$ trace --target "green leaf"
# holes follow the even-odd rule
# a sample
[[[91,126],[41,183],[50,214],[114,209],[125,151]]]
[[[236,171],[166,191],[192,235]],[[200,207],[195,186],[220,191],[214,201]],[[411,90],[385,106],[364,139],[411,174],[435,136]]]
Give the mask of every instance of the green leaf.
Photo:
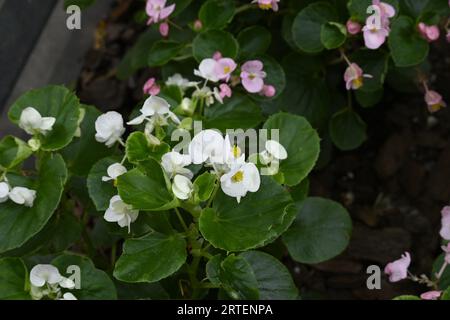
[[[242,30],[239,34],[237,38],[240,48],[240,55],[247,58],[263,54],[266,52],[270,45],[272,38],[270,31],[263,27],[258,25],[254,25],[246,28]]]
[[[124,246],[122,255],[117,262],[114,271],[114,277],[125,282],[155,282],[165,278],[176,272],[186,261],[186,241],[178,234],[167,235],[155,232],[140,238],[126,240]]]
[[[450,287],[449,287],[442,293],[441,300],[450,300]]]
[[[267,75],[264,81],[266,85],[272,85],[276,88],[276,93],[273,97],[269,98],[258,95],[252,95],[251,97],[256,100],[262,101],[267,100],[272,100],[276,98],[282,94],[286,86],[286,76],[283,67],[273,58],[267,55],[261,55],[256,57],[256,59],[262,61],[264,66],[264,70]]]
[[[295,300],[298,296],[298,291],[288,270],[282,263],[269,254],[258,251],[250,251],[239,254],[239,256],[245,259],[250,265],[258,285],[259,299],[264,300]]]
[[[337,112],[332,118],[330,122],[329,130],[331,138],[334,144],[341,150],[347,151],[355,149],[362,145],[367,138],[366,129],[366,125],[364,121],[360,118],[358,114],[349,108],[346,108]]]
[[[30,178],[21,178],[20,186],[25,186],[38,191],[32,208],[22,205],[18,205],[11,201],[0,204],[0,253],[19,247],[41,230],[42,230],[58,206],[67,178],[67,171],[63,158],[58,154],[45,154],[40,161],[39,170],[39,178],[34,180]],[[12,186],[17,186],[12,177],[8,176]]]
[[[161,66],[167,63],[178,55],[182,49],[183,49],[184,45],[174,41],[166,40],[160,40],[152,46],[148,55],[148,66],[152,67]]]
[[[228,57],[234,59],[237,55],[239,50],[239,46],[237,41],[230,33],[220,30],[209,30],[201,33],[194,39],[193,44],[193,54],[195,59],[199,62],[206,58],[212,58],[213,54],[218,51],[222,54],[223,57]]]
[[[372,78],[364,78],[364,85],[357,91],[372,92],[382,89],[388,69],[389,55],[380,51],[373,50],[367,49],[360,49],[351,55],[351,60],[359,65],[365,74],[368,74],[372,76]]]
[[[263,118],[260,109],[248,96],[244,95],[235,94],[230,98],[225,98],[223,105],[217,102],[205,110],[205,119],[204,124],[205,128],[214,128],[224,132],[228,129],[244,129],[253,128],[262,122]]]
[[[330,259],[341,253],[348,245],[350,238],[352,226],[351,220],[345,208],[333,201],[325,199],[310,197],[301,203],[297,217],[293,224],[286,233],[282,237],[283,241],[287,247],[289,252],[293,259],[299,262],[312,264],[322,262]]]
[[[73,93],[63,86],[49,86],[44,88],[29,91],[23,95],[12,105],[8,115],[10,119],[13,123],[18,124],[22,111],[26,108],[32,106],[44,117],[55,117],[56,121],[51,131],[44,136],[40,134],[41,148],[46,151],[51,151],[58,150],[69,144],[72,140],[78,127],[78,122],[80,111],[78,98]]]
[[[279,141],[287,151],[288,155],[287,159],[281,161],[279,171],[284,175],[284,183],[289,186],[293,186],[301,182],[309,173],[313,168],[318,158],[320,150],[320,140],[318,135],[305,118],[287,113],[279,113],[269,117],[263,127],[268,130],[279,129]]]
[[[320,35],[323,46],[327,49],[333,49],[338,48],[344,44],[346,40],[347,36],[347,32],[345,26],[341,24],[333,22],[329,22],[322,25]]]
[[[392,300],[421,300],[418,296],[412,295],[402,295],[400,296],[396,297]]]
[[[418,21],[420,21],[430,25],[433,24],[438,24],[441,17],[448,16],[449,12],[449,8],[448,3],[444,0],[423,0],[419,1],[413,0],[401,0],[400,4],[402,13],[406,14],[413,17]]]
[[[31,156],[33,152],[29,146],[25,142],[18,138],[11,136],[5,136],[0,142],[0,166],[6,169],[10,169],[15,167]]]
[[[215,175],[208,172],[205,172],[196,178],[193,184],[194,188],[194,199],[199,202],[207,201],[211,196],[215,186],[216,186],[216,181],[217,179]]]
[[[178,202],[172,193],[168,190],[165,176],[160,164],[155,160],[151,159],[140,163],[139,167],[132,170],[118,177],[117,184],[119,194],[124,202],[133,206],[134,209],[148,211],[158,211],[170,209],[176,207]]]
[[[71,291],[78,300],[113,300],[117,299],[116,289],[112,280],[104,271],[97,269],[91,260],[86,257],[68,253],[57,257],[50,263],[59,269],[61,275],[69,278],[71,274],[70,268],[68,271],[68,266],[78,266],[81,272],[80,277],[80,289],[73,289]]]
[[[382,99],[384,95],[384,91],[383,89],[379,89],[379,90],[371,92],[367,92],[360,90],[355,91],[355,97],[358,103],[364,108],[368,108],[374,106],[379,103]]]
[[[118,298],[121,300],[141,300],[145,299],[154,300],[165,300],[170,298],[166,290],[162,287],[160,283],[126,283],[117,281],[116,285],[118,293]]]
[[[440,279],[438,283],[438,287],[440,290],[444,290],[450,286],[450,267],[447,266]],[[433,279],[435,280],[436,279],[435,275],[440,271],[442,266],[444,262],[445,254],[442,254],[434,261],[432,271]]]
[[[317,2],[311,4],[299,12],[294,21],[292,27],[293,39],[298,48],[309,53],[316,53],[321,52],[324,48],[321,39],[321,34],[322,26],[329,22],[336,21],[337,17],[337,13],[331,4],[326,2]]]
[[[163,142],[159,145],[151,145],[143,132],[133,132],[128,138],[126,144],[126,154],[128,161],[135,164],[152,158],[156,160],[160,160],[162,156],[166,153],[170,151],[170,146]]]
[[[70,145],[63,149],[61,153],[65,160],[70,171],[79,176],[86,176],[96,162],[105,157],[112,154],[113,149],[105,146],[106,145],[96,143],[95,136],[96,131],[95,128],[95,121],[102,113],[93,106],[81,105],[85,110],[85,116],[80,126],[81,132],[81,136],[75,138]],[[91,147],[95,144],[95,148]]]
[[[0,261],[0,300],[28,300],[31,298],[29,294],[26,290],[26,282],[28,279],[27,269],[21,258],[2,258]]]
[[[235,5],[234,1],[224,0],[207,0],[201,7],[199,13],[199,18],[201,21],[205,30],[210,29],[221,29],[225,27],[233,18],[235,11]]]
[[[199,226],[202,234],[214,247],[229,251],[242,251],[261,246],[265,244],[269,239],[274,240],[286,226],[285,218],[290,215],[289,213],[291,208],[292,200],[288,192],[269,177],[262,176],[260,189],[254,193],[248,193],[238,204],[235,198],[230,197],[219,191],[213,202],[213,207],[204,209],[200,217]]]
[[[117,157],[108,157],[98,161],[92,168],[89,173],[87,180],[87,186],[89,195],[98,211],[104,211],[108,209],[110,200],[113,196],[117,195],[117,190],[114,186],[113,181],[102,181],[102,177],[107,175],[107,170],[110,165],[120,162],[120,159]]]
[[[401,16],[392,22],[390,36],[389,34],[388,42],[391,53],[396,66],[401,67],[405,67],[417,65],[424,61],[428,54],[429,50],[429,45],[427,41],[420,36],[415,27],[415,22],[410,18],[405,16]]]

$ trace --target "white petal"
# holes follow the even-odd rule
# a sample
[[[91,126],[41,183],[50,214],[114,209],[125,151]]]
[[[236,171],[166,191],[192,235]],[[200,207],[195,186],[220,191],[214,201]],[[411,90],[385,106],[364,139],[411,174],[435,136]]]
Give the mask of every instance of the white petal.
[[[258,169],[255,164],[251,163],[247,163],[243,166],[244,174],[244,180],[247,190],[251,192],[256,192],[259,190],[261,181],[260,176]]]
[[[68,278],[62,277],[61,282],[60,280],[59,285],[63,288],[71,289],[75,288],[75,284],[72,280]]]
[[[57,268],[51,265],[47,264],[39,264],[34,266],[30,272],[30,281],[32,285],[38,287],[42,287],[46,283],[55,284],[60,282],[62,278]]]
[[[35,130],[38,130],[41,124],[42,117],[41,115],[35,108],[31,107],[26,107],[22,112],[19,121],[19,127],[20,127],[25,130],[28,134],[33,134]]]
[[[64,293],[63,298],[63,300],[78,300],[72,293],[68,292],[66,293]]]
[[[177,198],[181,199],[182,200],[187,200],[192,192],[193,188],[192,182],[187,178],[184,176],[180,175],[176,175],[173,182],[172,186],[172,190]]]
[[[50,131],[55,123],[56,122],[56,118],[52,117],[43,117],[41,123],[39,130],[40,129],[44,131]]]
[[[112,178],[113,179],[115,179],[121,175],[127,172],[127,170],[122,164],[118,163],[114,163],[108,167],[107,172],[108,176]]]
[[[203,60],[202,60],[199,66],[199,69],[196,73],[194,70],[194,74],[208,80],[213,82],[217,82],[219,80],[216,71],[217,65],[217,61],[213,59],[205,59]]]
[[[127,125],[138,125],[143,123],[146,117],[143,115],[141,115],[137,117],[128,122],[127,121]]]
[[[282,160],[286,159],[288,155],[286,149],[278,142],[274,140],[267,140],[265,146],[266,150],[274,157],[277,159]]]
[[[14,187],[10,192],[8,196],[14,202],[18,204],[23,205],[30,207],[32,207],[35,199],[36,197],[36,191],[23,187]]]
[[[150,96],[150,97],[146,99],[143,106],[140,111],[145,116],[152,116],[155,114],[159,114],[161,115],[166,114],[169,112],[170,106],[168,102],[164,99],[159,97],[154,96]]]
[[[8,200],[9,189],[9,185],[5,182],[0,182],[0,203],[2,203]]]
[[[109,208],[105,211],[104,218],[107,222],[117,222],[121,220],[124,216],[123,212],[117,212],[112,209],[113,208]]]

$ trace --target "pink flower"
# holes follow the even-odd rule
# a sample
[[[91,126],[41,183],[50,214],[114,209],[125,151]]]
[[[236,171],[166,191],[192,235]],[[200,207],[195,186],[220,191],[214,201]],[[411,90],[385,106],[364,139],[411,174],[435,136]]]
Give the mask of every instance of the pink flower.
[[[346,24],[346,28],[348,33],[352,35],[355,35],[361,32],[362,27],[361,26],[358,22],[354,21],[353,21],[349,19]]]
[[[362,28],[366,47],[370,49],[377,49],[386,42],[386,37],[388,37],[390,30],[389,26],[390,22],[389,19],[395,16],[396,12],[394,7],[389,4],[382,2],[379,0],[373,0],[372,5],[378,7],[379,13],[379,21],[375,15],[367,17],[366,24],[363,29]]]
[[[201,20],[198,19],[194,21],[193,28],[195,31],[199,31],[203,28],[203,24],[202,24]]]
[[[169,33],[169,24],[166,22],[164,22],[160,24],[159,29],[160,34],[164,37],[167,37]]]
[[[435,91],[431,90],[427,90],[425,96],[425,100],[428,106],[428,109],[430,113],[432,113],[436,112],[445,107],[446,107],[446,103],[443,100],[442,96],[438,93]]]
[[[444,259],[447,264],[450,264],[450,243],[449,243],[445,246],[443,246],[441,247],[444,252],[445,252],[445,256]]]
[[[442,214],[441,225],[440,235],[443,239],[448,240],[450,240],[450,206],[446,206],[442,209],[441,214]]]
[[[403,279],[407,278],[408,267],[409,267],[411,260],[409,252],[405,252],[401,257],[401,258],[397,260],[387,264],[384,270],[384,271],[388,276],[389,274],[389,281],[392,282],[397,282]]]
[[[241,68],[241,75],[242,83],[244,87],[248,92],[253,93],[257,93],[263,90],[264,84],[264,80],[262,80],[266,77],[266,73],[263,70],[263,63],[258,60],[251,60],[243,64]]]
[[[220,90],[219,94],[222,99],[226,97],[230,98],[232,95],[232,91],[230,87],[227,84],[223,83],[219,85]]]
[[[420,295],[421,299],[426,300],[436,300],[441,296],[442,292],[443,291],[429,291],[424,293],[423,293]]]
[[[230,78],[232,72],[236,69],[237,65],[232,58],[221,58],[217,60],[216,71],[217,76],[220,80],[224,80],[228,82]]]
[[[367,25],[363,27],[363,34],[366,48],[373,49],[373,50],[377,49],[383,45],[387,38],[389,34],[389,30],[383,27],[377,27],[374,25],[370,27]]]
[[[156,84],[155,78],[151,78],[147,80],[143,87],[143,90],[144,94],[154,95],[158,95],[160,93],[160,89],[159,85]]]
[[[216,51],[216,53],[215,51],[212,58],[217,61],[221,59],[223,57],[220,51]]]
[[[431,42],[435,41],[439,38],[440,34],[439,28],[435,25],[429,26],[422,22],[418,24],[418,28],[419,32],[423,38],[429,42]]]
[[[347,68],[344,74],[344,79],[346,83],[346,89],[348,90],[352,90],[350,89],[356,90],[362,87],[364,77],[367,78],[372,78],[372,76],[368,74],[363,74],[363,70],[355,63],[351,63]]]
[[[274,86],[270,85],[264,85],[261,93],[265,96],[269,98],[274,97],[276,93],[276,88]]]
[[[278,6],[278,2],[281,0],[255,0],[251,2],[253,3],[257,3],[260,8],[264,10],[268,10],[271,9],[274,11],[278,11],[279,7]]]
[[[157,23],[167,18],[172,14],[175,9],[175,4],[173,4],[167,7],[165,6],[167,1],[168,0],[147,0],[146,8],[146,12],[149,17],[147,24]]]

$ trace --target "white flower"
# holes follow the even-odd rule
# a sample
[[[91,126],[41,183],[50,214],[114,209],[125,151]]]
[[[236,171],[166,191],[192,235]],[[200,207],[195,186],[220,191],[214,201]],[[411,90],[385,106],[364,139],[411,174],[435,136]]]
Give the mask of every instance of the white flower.
[[[9,193],[9,198],[14,202],[18,204],[27,206],[28,207],[32,207],[35,199],[36,197],[36,191],[34,190],[23,187],[14,187]]]
[[[165,83],[168,86],[178,86],[181,90],[185,91],[184,90],[191,87],[195,87],[198,83],[196,82],[192,82],[187,79],[182,77],[180,74],[177,73],[169,77]]]
[[[42,117],[40,113],[36,109],[32,107],[26,107],[22,112],[19,121],[19,127],[25,130],[28,134],[32,135],[37,133],[41,133],[45,135],[47,133],[52,130],[52,128],[56,121],[55,117]]]
[[[107,168],[107,172],[108,176],[104,176],[102,177],[102,181],[108,181],[115,180],[121,175],[127,172],[127,170],[122,164],[118,163],[114,163]]]
[[[161,160],[161,164],[167,174],[171,177],[177,174],[182,174],[192,180],[193,174],[189,169],[183,167],[191,165],[191,157],[188,155],[184,155],[177,152],[172,151],[167,153],[163,155]]]
[[[214,130],[208,129],[202,131],[196,135],[195,135],[189,145],[189,153],[194,164],[200,164],[208,161],[213,164],[224,164],[227,158],[227,151],[229,151],[226,140],[222,136],[221,134]]]
[[[239,204],[241,197],[245,196],[249,192],[255,192],[259,190],[260,184],[260,176],[257,167],[252,163],[245,163],[241,164],[238,164],[231,170],[220,178],[222,191],[226,194],[232,197],[236,197]]]
[[[217,73],[217,61],[213,59],[209,58],[202,60],[199,66],[199,70],[194,70],[194,74],[209,81],[215,82],[219,81],[219,77]]]
[[[210,106],[210,105],[214,104],[215,100],[215,93],[207,86],[205,86],[200,89],[198,89],[193,93],[193,97],[198,97],[196,98],[204,99],[206,106]]]
[[[55,284],[59,284],[63,278],[60,274],[57,268],[52,265],[48,264],[39,264],[34,266],[30,272],[30,281],[33,286],[38,287],[42,287],[46,284],[54,285]]]
[[[68,292],[67,292],[63,294],[63,298],[59,300],[78,300],[72,293]]]
[[[156,119],[161,118],[159,121],[163,120],[163,121],[169,118],[175,123],[179,125],[180,121],[174,113],[170,111],[170,105],[165,99],[155,96],[149,96],[144,103],[143,107],[140,109],[141,115],[132,120],[127,123],[129,125],[137,125],[142,124],[145,120],[150,121],[152,120],[151,117],[156,117]],[[162,117],[166,115],[168,117]]]
[[[117,195],[111,198],[109,207],[106,211],[104,215],[104,219],[109,222],[117,222],[120,227],[128,226],[128,232],[130,232],[130,224],[138,219],[139,211],[137,210],[133,210],[131,206],[123,202],[119,195]]]
[[[176,175],[174,178],[172,186],[172,190],[175,195],[178,199],[185,200],[189,199],[190,196],[193,190],[193,185],[191,181],[186,177],[182,175]]]
[[[8,197],[10,188],[8,184],[9,183],[4,182],[0,182],[0,203],[2,203],[8,200]]]
[[[287,159],[288,155],[286,150],[278,141],[272,140],[268,140],[265,145],[265,149],[260,155],[262,164],[269,164],[272,162],[279,163],[279,160],[283,160]]]
[[[98,117],[95,123],[96,133],[95,137],[97,141],[101,143],[105,143],[106,146],[110,147],[116,142],[120,140],[125,130],[123,123],[123,119],[119,112],[111,111]]]
[[[62,277],[61,282],[60,280],[59,285],[63,288],[71,289],[75,288],[75,284],[74,281],[68,278]]]

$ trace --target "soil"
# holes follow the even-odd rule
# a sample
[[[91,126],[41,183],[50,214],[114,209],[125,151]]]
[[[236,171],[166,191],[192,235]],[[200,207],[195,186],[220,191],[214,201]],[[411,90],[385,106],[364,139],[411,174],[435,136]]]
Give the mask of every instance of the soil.
[[[367,277],[366,268],[370,265],[379,265],[382,271],[385,264],[399,258],[403,252],[410,251],[412,258],[411,271],[416,274],[429,274],[435,257],[440,253],[440,239],[438,233],[440,225],[440,210],[450,200],[450,107],[431,116],[427,111],[422,92],[418,91],[413,94],[400,94],[387,89],[383,100],[377,107],[357,111],[368,124],[368,140],[361,148],[350,152],[334,151],[328,165],[313,172],[310,178],[311,195],[330,198],[340,202],[348,209],[353,221],[353,232],[349,246],[343,254],[327,262],[315,265],[304,265],[296,263],[286,256],[283,260],[291,270],[304,298],[355,299],[390,299],[401,294],[417,294],[427,291],[426,287],[407,281],[392,284],[382,275],[381,290],[368,290],[366,286]],[[99,24],[96,42],[86,56],[83,69],[78,82],[77,91],[83,103],[92,104],[104,110],[116,109],[127,115],[142,97],[142,85],[154,71],[148,69],[138,72],[127,81],[120,81],[115,77],[114,70],[126,52],[133,44],[144,27],[132,22],[133,1],[121,1],[113,10],[109,18]],[[450,59],[446,55],[449,45],[443,41],[433,45],[431,58],[432,64],[432,78],[431,87],[440,92],[449,101],[448,83],[450,83]]]

